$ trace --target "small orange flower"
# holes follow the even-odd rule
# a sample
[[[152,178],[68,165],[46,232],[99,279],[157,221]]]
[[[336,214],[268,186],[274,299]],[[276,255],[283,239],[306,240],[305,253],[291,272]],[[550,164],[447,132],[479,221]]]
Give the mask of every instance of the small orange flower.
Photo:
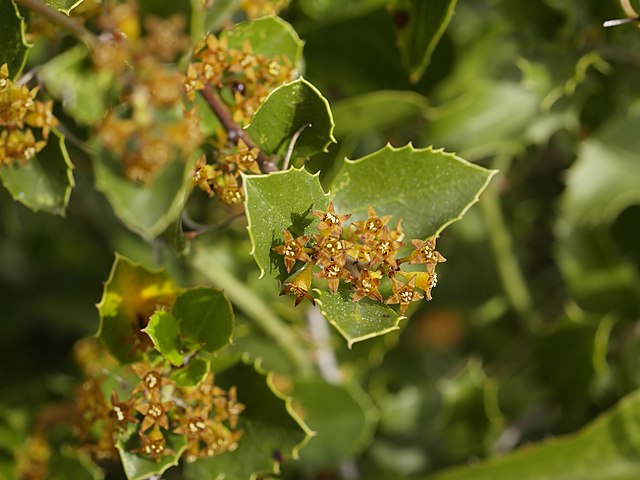
[[[400,304],[400,314],[404,315],[408,306],[412,302],[418,301],[425,297],[424,295],[416,290],[415,286],[416,282],[416,278],[415,276],[406,284],[394,277],[392,279],[393,287],[393,295],[384,302],[387,304]]]
[[[164,402],[150,401],[150,402],[137,406],[136,410],[145,416],[140,427],[140,432],[144,432],[153,426],[159,426],[169,430],[169,419],[167,415],[174,405],[173,402]]]
[[[382,275],[379,271],[362,270],[359,276],[353,281],[356,288],[353,298],[354,301],[358,301],[363,298],[366,297],[382,302],[383,298],[378,290]]]
[[[416,249],[410,254],[410,264],[435,264],[447,261],[440,253],[435,250],[436,246],[436,236],[432,236],[424,240],[425,241],[416,239],[410,241]]]
[[[351,214],[340,215],[335,213],[333,201],[328,206],[326,211],[318,210],[312,210],[311,214],[320,219],[320,221],[317,227],[321,234],[325,236],[334,235],[338,237],[342,234],[342,226],[351,216]]]
[[[312,278],[312,268],[313,264],[308,264],[293,278],[291,282],[286,282],[284,285],[280,295],[292,294],[292,295],[296,296],[295,306],[298,306],[305,297],[315,306],[315,299],[309,294]]]
[[[332,263],[325,264],[321,270],[314,275],[318,278],[325,278],[328,282],[328,286],[332,293],[336,293],[339,286],[339,281],[341,278],[350,281],[352,277],[350,272],[337,262],[330,262]]]
[[[295,238],[286,228],[283,230],[284,244],[276,247],[271,248],[274,252],[284,256],[285,265],[287,272],[290,272],[295,264],[296,260],[299,260],[305,262],[310,262],[311,259],[305,250],[305,246],[309,238],[308,236],[302,236]]]
[[[357,233],[361,235],[361,236],[377,238],[391,219],[391,215],[387,215],[382,217],[378,217],[374,209],[369,204],[368,209],[368,218],[365,220],[353,223]]]

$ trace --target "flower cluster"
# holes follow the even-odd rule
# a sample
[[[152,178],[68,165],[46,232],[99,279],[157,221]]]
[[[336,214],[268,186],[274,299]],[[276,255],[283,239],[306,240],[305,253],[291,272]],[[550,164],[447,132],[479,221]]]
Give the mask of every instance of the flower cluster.
[[[236,147],[222,149],[217,152],[217,162],[213,164],[208,164],[204,155],[197,162],[193,175],[194,182],[212,198],[215,194],[224,203],[228,205],[237,204],[243,200],[240,173],[252,173],[257,174],[261,173],[257,160],[259,151],[256,147],[250,148],[240,139]]]
[[[57,125],[57,120],[52,114],[52,101],[44,102],[36,100],[38,91],[37,87],[30,90],[25,86],[14,82],[9,78],[8,64],[4,63],[0,68],[0,165],[11,165],[17,162],[24,164],[45,147],[47,142],[50,130]]]
[[[109,5],[98,19],[98,23],[104,33],[99,37],[99,43],[92,52],[93,61],[96,69],[114,74],[120,94],[120,103],[127,106],[113,110],[106,116],[99,129],[99,137],[103,145],[122,159],[124,175],[131,180],[146,183],[166,164],[176,159],[186,160],[203,141],[199,126],[199,118],[194,110],[182,111],[184,75],[176,69],[173,63],[189,46],[189,40],[184,30],[186,22],[182,16],[174,16],[168,19],[161,19],[151,16],[145,17],[144,24],[140,22],[138,8],[135,2]]]
[[[157,460],[167,455],[175,455],[168,440],[168,432],[184,436],[187,442],[186,457],[189,462],[202,457],[208,457],[237,448],[242,431],[237,429],[239,416],[245,407],[237,401],[235,386],[226,390],[214,385],[214,374],[209,374],[198,385],[191,387],[180,387],[170,378],[171,368],[166,362],[152,363],[144,361],[132,365],[118,375],[120,383],[117,389],[106,389],[107,379],[104,375],[91,377],[83,383],[76,395],[74,404],[75,434],[96,460],[117,458],[116,444],[119,438],[137,434],[137,445],[131,452]]]
[[[336,213],[332,202],[326,211],[313,210],[312,214],[321,220],[317,226],[319,235],[294,237],[286,228],[283,233],[284,243],[271,249],[283,256],[286,271],[290,273],[298,260],[307,264],[289,281],[285,283],[281,294],[290,294],[296,296],[296,306],[305,298],[315,302],[309,293],[313,277],[326,280],[330,291],[336,294],[341,280],[353,289],[353,301],[358,301],[365,297],[388,304],[399,304],[400,313],[404,314],[410,304],[424,298],[431,299],[431,291],[437,283],[436,264],[446,260],[436,249],[436,237],[430,237],[425,240],[410,240],[414,250],[407,256],[398,258],[399,249],[404,246],[401,222],[393,229],[388,227],[391,216],[378,217],[373,208],[368,206],[368,219],[350,223],[345,229],[344,224],[350,218],[351,214],[341,215]],[[384,278],[391,280],[391,293],[385,300],[380,291]],[[403,263],[414,265],[421,264],[425,266],[425,271],[403,271],[399,268]]]
[[[294,72],[290,59],[285,57],[270,58],[258,53],[253,53],[250,45],[247,41],[241,49],[230,48],[226,36],[218,38],[210,33],[195,49],[193,61],[189,66],[184,88],[189,99],[193,99],[197,91],[202,90],[208,85],[220,90],[221,94],[232,114],[233,121],[242,125],[247,124],[259,105],[269,92],[279,85],[293,78]]]

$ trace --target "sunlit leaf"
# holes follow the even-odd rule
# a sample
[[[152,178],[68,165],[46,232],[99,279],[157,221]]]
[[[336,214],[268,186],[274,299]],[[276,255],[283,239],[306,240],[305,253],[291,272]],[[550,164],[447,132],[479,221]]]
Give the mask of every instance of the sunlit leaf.
[[[180,294],[176,299],[171,311],[179,324],[180,333],[186,341],[195,343],[208,352],[213,353],[227,345],[231,342],[234,320],[233,313],[230,302],[222,291],[205,287],[192,289]]]
[[[222,32],[221,37],[227,39],[229,47],[241,50],[245,42],[249,43],[253,53],[263,55],[269,58],[284,56],[288,58],[292,65],[297,65],[302,53],[303,43],[291,25],[278,17],[265,17],[237,24],[232,28]]]
[[[109,352],[121,362],[126,363],[138,360],[140,354],[135,348],[140,342],[149,341],[147,337],[141,330],[147,326],[148,320],[158,307],[167,307],[173,304],[178,288],[164,271],[153,272],[117,254],[109,277],[105,284],[101,300],[97,306],[100,318],[100,326],[96,335],[103,341]]]
[[[317,302],[323,315],[340,333],[347,341],[350,348],[356,342],[361,341],[391,332],[399,329],[398,325],[400,320],[405,317],[399,315],[387,305],[366,298],[356,302],[352,301],[352,293],[350,289],[340,289],[334,294],[325,290],[316,290],[319,296]]]
[[[281,256],[272,251],[273,247],[283,243],[283,229],[287,229],[297,236],[311,234],[319,220],[309,212],[314,209],[323,210],[330,203],[319,182],[317,175],[311,175],[303,169],[291,169],[286,171],[265,175],[253,175],[244,177],[245,199],[245,209],[247,216],[249,233],[252,243],[252,253],[263,275],[265,273],[274,278],[283,278],[287,275]]]
[[[495,172],[473,165],[452,154],[431,148],[415,149],[410,145],[399,148],[388,146],[372,154],[353,161],[348,160],[333,181],[330,190],[338,212],[353,214],[352,220],[366,218],[367,207],[371,204],[379,215],[392,215],[394,222],[402,218],[406,238],[425,238],[441,231],[449,224],[459,219],[478,198]]]
[[[189,387],[197,385],[203,381],[209,372],[209,361],[200,358],[194,357],[189,362],[184,368],[172,372],[171,378],[175,381],[177,386],[184,387]]]
[[[70,161],[65,145],[63,136],[54,130],[50,135],[47,145],[24,165],[17,163],[11,166],[0,168],[0,178],[3,184],[11,194],[13,198],[34,211],[42,211],[53,214],[64,216],[71,192],[75,184],[72,172],[73,166]]]
[[[175,317],[167,311],[160,310],[153,313],[149,320],[147,325],[142,331],[149,335],[156,349],[172,364],[176,366],[181,366],[183,362],[186,351],[180,339],[180,327]]]
[[[335,142],[333,135],[334,122],[328,102],[314,86],[302,78],[291,82],[274,89],[258,108],[247,127],[247,131],[252,139],[265,153],[277,155],[282,158],[290,147],[291,142],[295,140],[295,144],[291,156],[292,160],[305,159],[314,154],[325,151],[331,142]]]

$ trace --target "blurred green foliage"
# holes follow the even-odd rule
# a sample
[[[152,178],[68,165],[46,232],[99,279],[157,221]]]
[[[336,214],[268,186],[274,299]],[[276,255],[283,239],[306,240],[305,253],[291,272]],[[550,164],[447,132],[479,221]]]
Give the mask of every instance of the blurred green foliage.
[[[334,8],[348,2],[298,0],[282,13],[304,42],[305,78],[325,94],[335,114],[337,143],[307,163],[308,170],[321,171],[322,184],[329,185],[345,159],[369,154],[389,143],[398,147],[410,141],[418,148],[432,145],[499,172],[479,204],[443,233],[437,247],[449,261],[441,267],[433,299],[400,323],[400,332],[348,347],[335,331],[331,338],[344,378],[358,390],[314,383],[300,396],[303,407],[309,401],[309,425],[318,422],[319,446],[341,435],[340,409],[331,403],[345,397],[345,409],[355,409],[348,437],[360,440],[337,465],[316,446],[298,462],[284,462],[284,478],[352,478],[349,472],[359,471],[360,478],[424,478],[438,470],[461,464],[471,465],[546,438],[578,431],[603,412],[613,412],[578,436],[472,470],[463,469],[441,478],[516,478],[536,464],[532,478],[635,478],[640,407],[635,392],[640,386],[640,177],[637,130],[640,120],[640,31],[632,24],[604,30],[601,22],[624,15],[615,0],[460,1],[419,82],[412,83],[396,44],[397,20],[382,1],[361,2],[342,13]],[[12,448],[24,441],[39,408],[70,396],[79,376],[71,354],[74,341],[99,329],[97,304],[116,251],[149,267],[163,265],[182,286],[216,281],[215,271],[204,276],[173,251],[164,237],[152,239],[178,216],[158,218],[145,242],[120,224],[106,199],[92,187],[94,181],[87,153],[68,142],[76,183],[65,218],[30,212],[0,188],[0,477],[11,478]],[[272,280],[259,280],[244,225],[238,221],[202,236],[202,245],[242,286],[217,277],[230,296],[254,295],[257,303],[238,310],[235,352],[261,358],[264,367],[286,374],[294,370],[289,360],[252,320],[263,303],[296,330],[304,327],[303,312],[291,310]],[[196,194],[189,200],[188,211],[202,222],[216,224],[227,219],[228,211]],[[611,466],[612,471],[577,468],[589,458]],[[57,113],[74,136],[84,130],[61,110]],[[618,409],[608,410],[628,393],[631,398]],[[311,393],[331,399],[325,404],[316,404]]]

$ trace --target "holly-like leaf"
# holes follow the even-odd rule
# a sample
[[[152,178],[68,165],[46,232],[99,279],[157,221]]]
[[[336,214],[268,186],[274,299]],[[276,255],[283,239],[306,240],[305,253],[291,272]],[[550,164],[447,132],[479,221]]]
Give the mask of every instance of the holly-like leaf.
[[[48,93],[61,103],[66,112],[80,124],[85,125],[93,125],[102,119],[107,109],[107,92],[112,83],[112,75],[107,71],[98,72],[92,71],[87,61],[88,53],[84,46],[80,45],[55,57],[41,67],[38,71],[38,77],[45,85]]]
[[[577,433],[569,436],[553,439],[537,445],[530,445],[512,454],[493,459],[472,467],[458,467],[426,478],[430,480],[504,480],[516,478],[520,480],[555,479],[577,480],[596,479],[637,479],[640,475],[640,465],[628,453],[637,451],[640,446],[640,432],[637,426],[637,419],[640,414],[640,392],[636,391],[623,399],[614,407]]]
[[[334,122],[328,102],[314,86],[302,77],[292,82],[282,85],[271,92],[258,108],[246,129],[253,141],[267,154],[275,154],[282,158],[290,147],[291,142],[295,140],[295,144],[291,155],[291,160],[305,159],[314,154],[326,151],[330,143],[335,142],[333,135]]]
[[[207,352],[214,353],[227,345],[231,342],[234,323],[234,317],[230,302],[222,291],[211,288],[202,287],[186,291],[177,297],[171,311],[178,322],[180,332],[186,341],[198,344]]]
[[[15,164],[11,166],[0,168],[0,179],[15,200],[23,204],[34,211],[43,211],[53,214],[64,216],[71,192],[75,184],[72,172],[73,166],[70,161],[65,145],[63,136],[56,131],[52,131],[46,146],[25,164]]]
[[[404,91],[382,90],[347,98],[331,105],[336,126],[334,132],[336,137],[341,138],[350,134],[361,135],[366,134],[372,131],[380,131],[395,130],[410,122],[414,122],[424,116],[429,107],[426,98],[414,92]]]
[[[397,40],[404,66],[409,73],[411,82],[416,83],[420,80],[429,62],[435,48],[446,29],[453,15],[457,0],[395,0],[391,7],[396,29]]]
[[[295,413],[291,407],[291,400],[283,398],[273,386],[273,375],[239,362],[229,370],[216,376],[216,384],[226,389],[236,385],[238,401],[245,405],[245,409],[239,416],[238,428],[244,432],[238,443],[238,448],[232,452],[226,452],[204,460],[185,465],[185,474],[187,479],[196,480],[207,478],[223,478],[227,480],[245,480],[257,477],[260,473],[268,475],[279,471],[279,461],[298,457],[298,450],[308,439],[311,432]]]
[[[0,65],[7,63],[10,76],[15,78],[23,68],[30,46],[26,41],[24,37],[25,29],[24,19],[20,14],[16,6],[12,0],[5,0],[0,3],[0,46]]]
[[[300,60],[304,43],[290,24],[276,16],[277,17],[265,17],[237,24],[231,29],[222,32],[221,37],[227,39],[229,47],[241,50],[245,42],[249,43],[254,54],[260,54],[270,58],[285,56],[290,61],[292,65],[296,66]]]
[[[184,387],[189,387],[198,385],[203,381],[210,370],[210,365],[208,361],[202,358],[194,357],[189,362],[187,366],[181,369],[173,371],[171,375],[172,380],[174,380],[177,386]]]
[[[402,219],[406,238],[423,239],[440,232],[449,224],[461,218],[464,213],[478,198],[495,172],[472,164],[452,154],[431,148],[415,149],[410,145],[399,148],[388,146],[372,154],[353,161],[347,160],[343,168],[335,178],[330,188],[337,211],[341,213],[353,213],[352,221],[366,217],[367,207],[371,204],[379,215],[392,215],[395,221]]]
[[[157,460],[139,453],[133,453],[133,450],[140,448],[140,439],[137,433],[136,429],[132,428],[120,436],[116,444],[125,473],[128,480],[141,480],[150,478],[152,476],[159,476],[172,466],[176,466],[181,456],[187,445],[187,441],[185,435],[178,435],[168,432],[162,432],[166,441],[166,450],[170,452],[166,455],[162,455]]]
[[[350,349],[354,343],[385,334],[398,329],[399,321],[406,317],[398,315],[390,306],[365,298],[355,303],[352,299],[352,291],[348,289],[340,289],[334,294],[325,290],[316,290],[319,297],[317,301],[322,314],[339,332],[347,341]]]
[[[371,440],[378,416],[377,411],[370,398],[361,391],[351,387],[327,384],[324,380],[314,379],[302,379],[294,381],[291,395],[294,400],[294,407],[300,412],[300,416],[316,434],[300,451],[302,462],[319,467],[338,467],[341,462],[358,454]]]
[[[177,160],[170,163],[152,179],[148,185],[137,184],[126,179],[114,167],[115,159],[109,157],[107,152],[100,150],[98,155],[94,159],[94,172],[96,180],[96,188],[106,196],[119,219],[130,229],[149,241],[151,241],[169,227],[180,215],[186,198],[190,180],[191,162],[187,165]]]
[[[610,122],[595,136],[584,141],[580,147],[577,160],[569,170],[566,189],[562,201],[562,211],[566,219],[573,224],[593,227],[605,223],[612,223],[627,206],[640,203],[640,165],[637,160],[637,153],[640,142],[637,132],[640,125],[640,117],[630,118],[624,117]]]
[[[68,15],[71,11],[83,2],[85,0],[44,0],[44,3]]]
[[[315,228],[319,220],[310,213],[311,210],[325,210],[329,201],[321,186],[317,175],[311,175],[303,169],[291,169],[286,171],[263,175],[244,176],[245,204],[249,233],[252,244],[252,253],[261,271],[261,277],[266,272],[270,277],[284,279],[287,275],[282,257],[271,250],[273,247],[283,243],[283,229],[287,229],[295,236],[309,235],[315,232]]]
[[[180,339],[180,326],[177,320],[171,313],[161,310],[157,310],[150,318],[147,325],[142,331],[149,335],[156,349],[172,364],[179,367],[183,364],[185,349]]]
[[[109,277],[104,287],[102,298],[97,306],[100,319],[100,326],[96,335],[103,341],[108,351],[122,363],[129,363],[139,359],[139,352],[135,351],[135,346],[148,339],[141,331],[146,326],[151,315],[160,307],[168,307],[173,303],[179,289],[164,271],[150,271],[117,254]]]

